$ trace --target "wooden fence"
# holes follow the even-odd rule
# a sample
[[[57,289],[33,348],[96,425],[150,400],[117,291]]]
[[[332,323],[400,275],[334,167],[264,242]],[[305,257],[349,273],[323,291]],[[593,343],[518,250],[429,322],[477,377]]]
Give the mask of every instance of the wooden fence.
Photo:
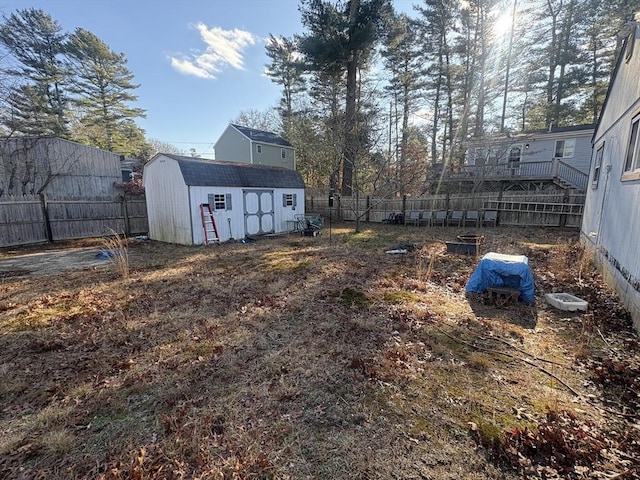
[[[114,197],[80,197],[53,199],[42,196],[6,197],[0,198],[0,246],[10,246],[107,235],[113,232],[127,236],[146,233],[148,229],[145,196],[135,197],[118,196]]]
[[[438,194],[415,198],[407,196],[401,198],[379,199],[365,196],[357,200],[352,197],[336,197],[331,212],[332,218],[344,220],[360,220],[366,222],[381,222],[393,214],[401,214],[406,218],[410,211],[464,210],[475,210],[479,211],[494,210],[498,211],[498,224],[516,226],[545,226],[580,227],[585,199],[585,194],[546,194],[527,192],[482,192],[471,194]],[[329,214],[328,197],[307,197],[305,211],[319,213],[327,218]]]

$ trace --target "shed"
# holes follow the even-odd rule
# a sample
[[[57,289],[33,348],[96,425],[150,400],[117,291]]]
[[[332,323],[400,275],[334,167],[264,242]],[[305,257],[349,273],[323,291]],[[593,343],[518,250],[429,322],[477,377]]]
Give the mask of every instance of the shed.
[[[203,159],[158,153],[144,166],[143,183],[146,193],[150,239],[187,245],[205,244],[201,205],[210,204],[217,228],[219,240],[241,239],[250,236],[288,232],[295,219],[295,215],[304,214],[304,183],[299,172],[287,168]]]

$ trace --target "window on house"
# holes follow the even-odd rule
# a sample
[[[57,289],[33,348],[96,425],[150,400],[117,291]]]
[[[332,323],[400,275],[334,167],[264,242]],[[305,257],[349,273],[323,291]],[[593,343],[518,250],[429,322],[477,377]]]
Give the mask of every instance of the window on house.
[[[286,159],[286,151],[283,147],[281,150],[281,157],[282,159]]]
[[[555,158],[573,158],[575,151],[575,139],[568,139],[566,140],[557,140],[555,144]]]
[[[592,185],[593,188],[597,188],[600,174],[603,156],[604,150],[604,143],[598,147],[596,151],[594,170]]]
[[[231,194],[209,194],[208,199],[209,203],[214,211],[223,210],[231,210]]]
[[[507,159],[505,155],[505,149],[501,147],[492,147],[490,153],[490,163],[494,164],[503,163],[507,163]]]
[[[256,146],[256,152],[259,154],[263,153],[262,152],[262,145],[258,144]]]
[[[474,150],[474,154],[471,157],[468,164],[471,165],[481,165],[485,163],[485,157],[486,153],[485,149],[480,147],[476,147]]]
[[[624,172],[631,172],[640,169],[640,142],[638,141],[640,122],[640,115],[637,115],[632,121],[631,133],[625,159],[625,165]]]
[[[520,162],[522,154],[523,146],[521,145],[514,145],[510,148],[509,155],[509,162],[514,163]]]

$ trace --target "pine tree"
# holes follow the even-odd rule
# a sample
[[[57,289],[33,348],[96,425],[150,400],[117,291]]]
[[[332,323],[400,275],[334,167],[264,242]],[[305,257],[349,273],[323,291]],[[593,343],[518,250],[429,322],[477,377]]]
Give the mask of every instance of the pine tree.
[[[130,149],[129,142],[139,138],[139,132],[132,131],[132,119],[146,116],[144,109],[131,107],[129,103],[138,100],[133,91],[140,86],[132,83],[134,76],[127,66],[125,54],[114,52],[94,34],[79,27],[70,37],[67,47],[67,54],[70,60],[73,79],[71,90],[75,95],[73,102],[79,109],[81,117],[80,122],[90,143],[106,150],[122,152]]]
[[[3,124],[12,132],[33,134],[52,135],[68,137],[66,110],[68,100],[65,90],[68,79],[68,72],[62,56],[67,35],[62,32],[61,26],[42,10],[32,8],[18,11],[5,18],[0,28],[0,42],[18,63],[17,67],[7,72],[18,81],[12,90],[14,99],[2,119]]]

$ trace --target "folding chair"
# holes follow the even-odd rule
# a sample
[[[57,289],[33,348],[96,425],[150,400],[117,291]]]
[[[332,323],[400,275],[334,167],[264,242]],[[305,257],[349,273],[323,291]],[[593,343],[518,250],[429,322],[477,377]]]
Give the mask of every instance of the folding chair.
[[[461,226],[463,221],[464,213],[462,210],[456,210],[452,211],[447,223],[449,225],[456,224],[456,226]]]
[[[405,217],[405,221],[404,222],[405,226],[409,223],[413,223],[414,227],[419,225],[420,216],[420,212],[418,211],[410,211],[408,215]]]
[[[473,224],[474,226],[478,227],[479,223],[479,211],[477,210],[468,210],[466,212],[463,224],[465,227],[469,223]]]
[[[421,216],[419,221],[419,225],[423,223],[427,225],[428,226],[432,226],[432,222],[433,212],[429,210],[421,212]]]
[[[447,210],[439,210],[437,211],[436,211],[432,220],[432,224],[441,224],[442,226],[446,226],[447,222]]]
[[[487,210],[483,212],[483,216],[481,225],[484,226],[488,223],[489,224],[494,227],[497,225],[497,214],[498,214],[497,210]]]

